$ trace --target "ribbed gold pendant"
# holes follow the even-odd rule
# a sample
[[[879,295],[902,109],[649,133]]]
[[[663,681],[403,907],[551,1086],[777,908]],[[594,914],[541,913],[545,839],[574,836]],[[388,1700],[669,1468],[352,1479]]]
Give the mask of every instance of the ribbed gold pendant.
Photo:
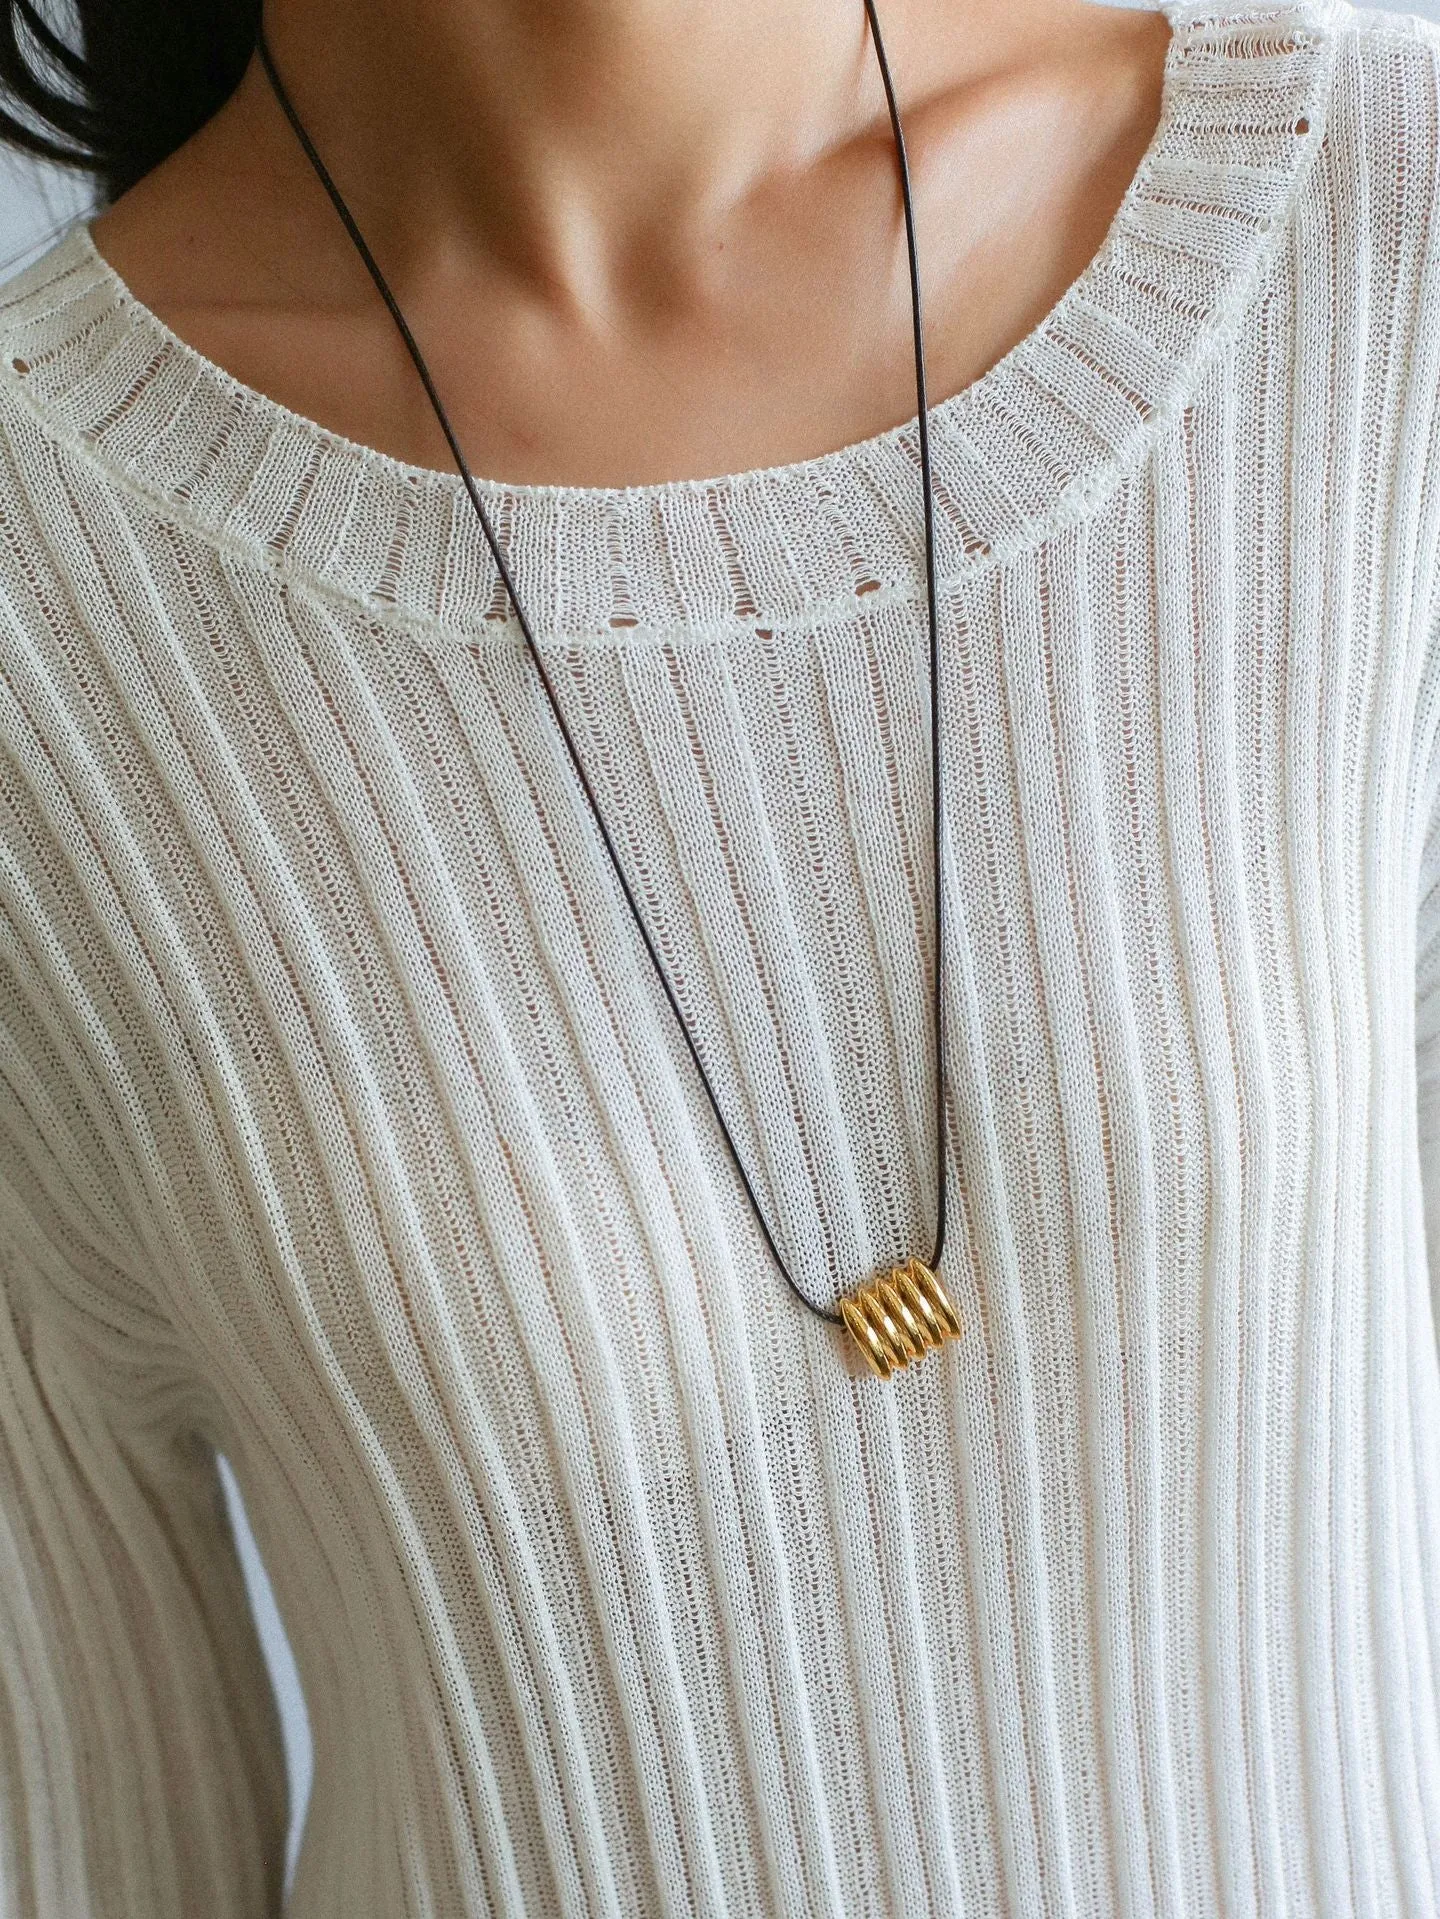
[[[872,1371],[882,1380],[950,1340],[960,1337],[963,1329],[960,1313],[936,1273],[915,1258],[861,1286],[838,1302],[845,1326]]]

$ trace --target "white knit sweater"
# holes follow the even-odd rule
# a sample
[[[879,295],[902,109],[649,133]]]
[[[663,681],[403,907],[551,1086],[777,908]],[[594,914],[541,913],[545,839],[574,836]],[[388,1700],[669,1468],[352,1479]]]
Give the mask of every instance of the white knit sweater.
[[[710,1915],[717,1919],[1433,1919],[1440,1907],[1440,1370],[1426,1273],[1440,1270],[1440,824],[1440,35],[1321,2],[1175,10],[1163,120],[1102,251],[1039,330],[934,417],[944,631],[952,1285],[965,1338],[884,1385],[778,1279],[628,919],[456,476],[419,471],[342,440],[235,382],[133,301],[80,227],[0,294],[0,1904],[9,1919],[250,1919],[279,1910],[285,1788],[278,1731],[217,1488],[215,1448],[235,1464],[298,1656],[317,1754],[295,1919]],[[908,427],[806,462],[719,479],[623,489],[488,488],[577,737],[770,1217],[819,1301],[928,1243],[933,1213],[924,640],[916,438]]]

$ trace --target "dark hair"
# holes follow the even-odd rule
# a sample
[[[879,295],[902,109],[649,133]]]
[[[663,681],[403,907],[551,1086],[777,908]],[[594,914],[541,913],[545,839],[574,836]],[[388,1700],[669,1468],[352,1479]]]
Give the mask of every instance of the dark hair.
[[[46,0],[4,0],[0,7],[0,142],[94,176],[105,202],[113,200],[170,154],[218,110],[238,84],[255,45],[261,0],[68,0],[76,35],[65,38],[46,15]]]

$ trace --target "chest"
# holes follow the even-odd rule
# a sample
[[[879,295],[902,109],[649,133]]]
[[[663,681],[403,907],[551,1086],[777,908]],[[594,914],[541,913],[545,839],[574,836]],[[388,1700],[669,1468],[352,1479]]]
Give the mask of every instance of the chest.
[[[186,1303],[279,1295],[324,1325],[345,1378],[362,1385],[461,1340],[466,1391],[493,1411],[578,1342],[610,1352],[639,1391],[682,1314],[772,1330],[791,1313],[526,656],[509,629],[472,641],[346,613],[236,573],[228,621],[197,633],[136,618],[125,647],[86,670],[128,695],[98,813],[122,835],[106,992],[135,1006],[127,1066],[152,1125]],[[1248,1217],[1288,1167],[1296,1206],[1319,1153],[1362,1155],[1371,1121],[1401,1085],[1411,983],[1394,958],[1411,940],[1422,662],[1351,603],[1298,597],[1264,522],[1233,526],[1219,583],[1177,490],[1167,506],[1147,483],[1077,530],[945,594],[941,681],[946,1143],[958,1194],[954,1281],[971,1315],[1000,1229],[1036,1300],[1062,1299],[1097,1257],[1138,1286],[1166,1266],[1184,1317],[1217,1216],[1240,1258]],[[546,643],[555,686],[638,906],[761,1204],[806,1293],[820,1303],[927,1242],[934,1218],[934,936],[925,626],[914,600],[879,589],[808,625]]]

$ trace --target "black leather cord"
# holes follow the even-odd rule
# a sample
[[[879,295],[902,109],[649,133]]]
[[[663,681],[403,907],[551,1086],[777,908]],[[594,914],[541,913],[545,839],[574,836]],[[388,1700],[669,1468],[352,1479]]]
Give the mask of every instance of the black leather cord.
[[[782,1254],[724,1114],[696,1042],[648,928],[515,587],[513,578],[420,348],[365,239],[301,121],[279,75],[261,23],[256,46],[276,98],[392,316],[440,424],[502,580],[570,760],[646,952],[658,978],[771,1256],[787,1285],[805,1307],[831,1324],[843,1324],[839,1310],[818,1305],[802,1291]],[[873,0],[863,0],[886,95],[900,175],[910,279],[925,539],[929,650],[935,952],[932,1006],[936,1059],[935,1101],[937,1220],[930,1269],[938,1270],[944,1251],[947,1222],[947,1143],[943,1005],[944,953],[942,802],[939,712],[939,657],[933,491],[926,390],[919,268],[908,163],[900,115]]]

